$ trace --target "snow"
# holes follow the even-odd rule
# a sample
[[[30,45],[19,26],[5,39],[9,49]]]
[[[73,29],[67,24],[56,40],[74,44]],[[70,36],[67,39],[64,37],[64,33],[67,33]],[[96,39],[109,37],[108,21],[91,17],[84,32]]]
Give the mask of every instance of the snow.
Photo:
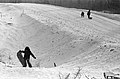
[[[120,30],[119,28],[120,24],[119,20],[111,19],[107,17],[109,16],[101,16],[105,14],[93,12],[91,16],[94,18],[90,20],[86,17],[86,10],[82,10],[54,6],[49,5],[39,4],[22,3],[20,4],[0,4],[0,14],[1,12],[0,21],[0,56],[0,61],[3,63],[0,63],[0,75],[2,75],[0,79],[51,79],[74,79],[79,69],[77,68],[80,68],[80,74],[78,74],[77,78],[84,79],[92,78],[103,79],[103,72],[109,72],[107,71],[114,73],[119,74],[120,58]],[[20,63],[16,56],[16,54],[19,50],[23,50],[28,45],[37,58],[36,60],[32,58],[31,57],[31,62],[33,66],[33,68],[23,68]],[[80,17],[80,13],[81,11],[85,11],[85,17],[83,18]],[[53,63],[57,63],[57,67],[53,67]]]
[[[73,71],[71,72],[70,70],[63,68],[48,68],[50,69],[46,68],[37,68],[39,67],[29,68],[18,67],[12,66],[7,66],[1,63],[0,64],[1,64],[0,67],[0,76],[1,74],[0,79],[65,79],[66,78],[68,74],[70,74],[69,79],[73,79],[75,76],[77,77],[75,78],[80,77],[75,75],[75,73],[78,73]],[[83,76],[81,76],[81,77],[85,77]],[[85,78],[81,78],[83,79]]]

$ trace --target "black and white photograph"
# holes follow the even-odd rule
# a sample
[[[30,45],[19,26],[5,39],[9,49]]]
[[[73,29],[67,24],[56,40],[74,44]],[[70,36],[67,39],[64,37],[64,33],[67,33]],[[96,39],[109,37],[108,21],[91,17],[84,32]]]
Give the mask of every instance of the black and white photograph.
[[[0,0],[0,79],[120,79],[120,0]]]

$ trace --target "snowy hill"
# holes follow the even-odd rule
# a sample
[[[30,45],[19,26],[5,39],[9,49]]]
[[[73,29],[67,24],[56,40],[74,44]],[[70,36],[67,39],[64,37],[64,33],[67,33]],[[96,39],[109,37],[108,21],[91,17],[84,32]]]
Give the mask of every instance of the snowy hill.
[[[62,68],[48,68],[50,69],[44,68],[39,68],[35,67],[33,68],[29,68],[17,67],[7,66],[1,63],[0,64],[0,75],[1,73],[0,79],[62,79],[67,78],[67,75],[70,74],[69,78],[71,78],[71,79],[77,76],[75,75],[73,75],[79,71],[77,69],[75,73],[75,71],[71,72],[72,71]],[[85,76],[80,76],[83,77]],[[78,75],[77,77],[79,77]]]
[[[53,67],[53,63],[55,62],[59,68],[63,68],[70,70],[70,69],[78,67],[82,68],[83,72],[89,74],[89,76],[94,77],[101,78],[103,74],[101,74],[105,71],[113,71],[119,73],[116,69],[120,70],[119,69],[120,63],[120,36],[120,25],[119,18],[116,19],[110,15],[105,16],[107,15],[97,12],[93,12],[92,15],[93,19],[91,20],[87,19],[86,10],[82,10],[72,9],[54,6],[49,5],[37,4],[0,4],[0,42],[0,61],[6,64],[10,64],[15,66],[15,68],[14,67],[10,68],[8,66],[8,70],[10,70],[11,74],[19,73],[18,72],[16,67],[18,67],[18,70],[21,69],[21,65],[16,56],[16,54],[19,50],[23,50],[28,45],[37,58],[35,61],[32,57],[31,59],[31,63],[32,63],[34,67]],[[80,14],[81,10],[85,12],[85,18],[80,18]],[[7,72],[6,67],[5,68],[1,73],[2,74],[6,72]],[[26,68],[25,71],[27,72],[31,72],[28,67],[28,71]],[[36,70],[40,70],[35,68],[33,71]],[[14,72],[14,68],[16,73],[12,73],[11,72]],[[50,78],[53,79],[58,79],[56,78]],[[10,78],[13,79],[17,79],[15,78]],[[23,71],[24,73],[24,69],[23,67]],[[39,78],[43,79],[42,77]],[[69,72],[66,73],[69,74]],[[73,72],[72,70],[71,73]]]

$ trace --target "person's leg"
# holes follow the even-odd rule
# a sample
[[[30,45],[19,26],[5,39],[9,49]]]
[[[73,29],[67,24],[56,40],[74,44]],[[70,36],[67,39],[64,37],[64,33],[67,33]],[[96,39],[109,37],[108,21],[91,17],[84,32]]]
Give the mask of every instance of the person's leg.
[[[24,59],[24,63],[23,67],[27,67],[26,59],[25,61]]]
[[[90,17],[90,15],[88,15],[88,20]]]
[[[32,66],[29,60],[27,60],[28,65],[31,69]]]
[[[82,18],[82,13],[81,16]]]

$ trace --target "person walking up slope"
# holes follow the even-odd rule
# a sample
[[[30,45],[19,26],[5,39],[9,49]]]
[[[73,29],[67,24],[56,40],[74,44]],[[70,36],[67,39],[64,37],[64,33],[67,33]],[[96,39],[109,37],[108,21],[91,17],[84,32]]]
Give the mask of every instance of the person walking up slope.
[[[84,17],[84,12],[81,12],[81,17]]]
[[[35,59],[37,58],[31,53],[33,52],[31,52],[29,47],[25,47],[25,49],[26,50],[22,51],[21,50],[19,51],[24,53],[24,57],[25,65],[22,67],[27,67],[27,62],[28,64],[28,65],[31,69],[32,66],[30,62],[30,55]]]
[[[93,18],[89,16],[91,15],[90,9],[87,13],[88,17],[88,19],[92,19]]]

